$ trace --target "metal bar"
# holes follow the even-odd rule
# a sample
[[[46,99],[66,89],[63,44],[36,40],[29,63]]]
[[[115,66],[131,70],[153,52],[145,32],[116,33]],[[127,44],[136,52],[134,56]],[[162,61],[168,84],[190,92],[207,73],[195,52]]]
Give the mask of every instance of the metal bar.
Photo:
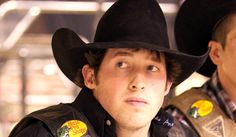
[[[2,45],[2,47],[0,47],[4,50],[8,50],[11,49],[20,38],[23,34],[28,28],[31,24],[37,17],[37,16],[32,15],[32,11],[30,10],[24,17],[15,27],[11,33],[7,38]]]
[[[70,12],[96,12],[98,8],[98,6],[97,2],[79,2],[61,1],[10,1],[3,3],[0,7],[0,20],[7,12],[15,10],[28,10],[32,8],[33,7],[37,7],[43,12],[57,12],[61,13]]]
[[[85,12],[92,13],[97,12],[98,9],[99,11],[99,3],[95,2],[90,2],[82,1],[84,2],[79,1],[75,2],[69,1],[9,1],[0,5],[0,18],[4,16],[7,12],[14,10],[28,10],[33,7],[37,7],[41,9],[43,13],[44,12],[61,12],[59,13],[68,12]],[[177,5],[173,3],[160,3],[160,5],[164,13],[176,13],[176,12],[178,9],[178,5]],[[102,5],[102,10],[105,11],[114,3],[112,2],[103,2]]]
[[[26,73],[27,75],[26,68],[26,61],[24,57],[22,57],[20,58],[21,64],[21,81],[22,79],[21,84],[22,82],[21,93],[22,93],[21,96],[21,107],[22,107],[21,111],[21,115],[24,116],[25,116],[26,112],[26,104],[25,100],[27,92],[27,86],[26,88],[27,82],[27,77]]]

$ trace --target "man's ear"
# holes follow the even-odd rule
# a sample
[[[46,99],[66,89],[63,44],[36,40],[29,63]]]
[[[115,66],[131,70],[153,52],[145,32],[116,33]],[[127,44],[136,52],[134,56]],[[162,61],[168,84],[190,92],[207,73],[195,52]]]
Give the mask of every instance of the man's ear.
[[[172,81],[168,80],[167,80],[165,89],[164,94],[165,95],[167,95],[169,92],[172,85]]]
[[[94,69],[93,69],[87,64],[88,65],[84,65],[82,69],[82,73],[84,81],[84,85],[90,89],[95,89],[96,85],[95,80],[95,76]]]
[[[221,59],[220,61],[220,55],[223,49],[222,44],[219,42],[214,41],[210,41],[208,44],[208,46],[210,49],[209,56],[214,64],[216,65],[220,63]]]

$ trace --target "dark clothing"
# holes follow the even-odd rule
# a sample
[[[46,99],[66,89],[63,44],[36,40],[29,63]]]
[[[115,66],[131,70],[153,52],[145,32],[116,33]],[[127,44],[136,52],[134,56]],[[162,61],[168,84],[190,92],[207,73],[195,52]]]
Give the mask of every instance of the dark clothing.
[[[67,104],[61,104],[37,111],[30,114],[18,123],[11,133],[9,137],[52,137],[57,136],[58,132],[61,128],[64,123],[70,120],[79,120],[85,123],[88,128],[83,136],[90,137],[88,136],[95,137],[116,137],[115,126],[115,122],[113,118],[107,113],[97,101],[94,97],[89,89],[83,88],[80,93],[73,103]],[[169,130],[173,125],[173,118],[162,109],[161,109],[157,115],[153,120],[151,124],[150,131],[150,137],[166,137]]]

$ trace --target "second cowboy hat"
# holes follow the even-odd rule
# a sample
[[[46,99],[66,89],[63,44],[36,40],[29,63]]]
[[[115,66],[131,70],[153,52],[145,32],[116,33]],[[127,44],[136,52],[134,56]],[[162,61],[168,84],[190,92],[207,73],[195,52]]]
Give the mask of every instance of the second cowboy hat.
[[[236,10],[236,1],[234,0],[186,0],[182,5],[180,8],[176,17],[175,24],[175,33],[176,43],[179,50],[183,52],[187,52],[194,55],[200,55],[208,50],[208,43],[211,39],[213,30],[218,21],[225,17],[228,13],[235,12]],[[208,57],[206,61],[202,67],[198,70],[198,72],[206,76],[211,76],[214,71],[215,71],[216,67],[212,62],[210,58]]]
[[[188,77],[198,68],[202,65],[206,58],[207,54],[199,56],[194,56],[174,50],[170,48],[169,43],[167,32],[167,28],[164,15],[158,3],[154,0],[118,0],[107,10],[100,20],[98,24],[95,36],[94,42],[90,43],[86,43],[82,41],[80,37],[73,31],[69,29],[65,28],[60,29],[55,32],[52,39],[52,45],[53,53],[57,63],[62,71],[69,79],[75,83],[76,72],[84,66],[87,63],[84,54],[88,49],[97,49],[120,48],[143,48],[163,52],[171,57],[177,61],[180,65],[181,70],[180,74],[175,81],[174,85],[177,85]]]

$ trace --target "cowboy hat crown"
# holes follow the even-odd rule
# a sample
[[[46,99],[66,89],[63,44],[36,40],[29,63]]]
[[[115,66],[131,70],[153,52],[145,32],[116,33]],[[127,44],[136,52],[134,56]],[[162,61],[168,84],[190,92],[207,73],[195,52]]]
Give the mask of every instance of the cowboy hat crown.
[[[177,46],[180,51],[189,53],[195,55],[200,55],[207,51],[208,49],[208,42],[212,39],[212,35],[215,25],[223,18],[228,14],[236,11],[236,1],[234,0],[186,0],[181,6],[177,14],[175,22],[175,27],[174,33],[175,31],[175,37]],[[206,61],[198,71],[200,73],[206,76],[211,76],[214,71],[215,71],[216,67],[212,62],[210,58],[208,57]]]
[[[164,47],[169,48],[168,38],[167,33],[167,29],[165,19],[160,7],[155,0],[119,0],[105,13],[98,24],[96,33],[94,41],[97,42],[123,41],[143,42],[153,44]]]

